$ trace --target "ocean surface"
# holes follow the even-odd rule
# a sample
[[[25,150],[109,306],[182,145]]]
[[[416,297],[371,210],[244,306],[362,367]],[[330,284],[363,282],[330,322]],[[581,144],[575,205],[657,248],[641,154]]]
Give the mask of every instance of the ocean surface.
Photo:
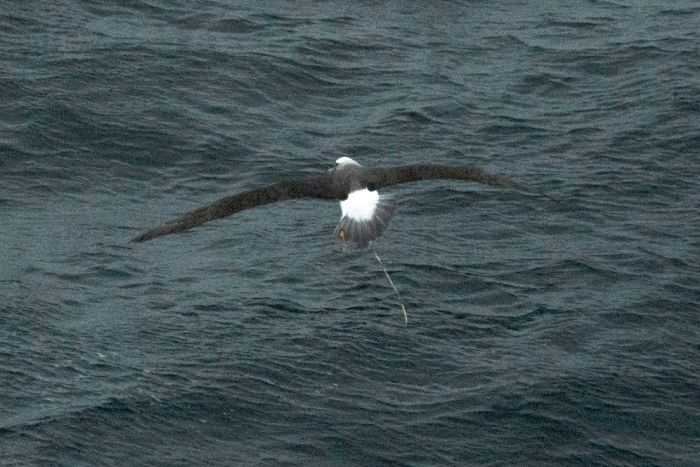
[[[697,1],[465,2],[253,2],[137,0],[1,1],[0,6],[0,465],[571,465],[699,465],[700,452],[700,5]],[[511,177],[522,189],[502,189],[470,183],[431,181],[385,188],[400,204],[385,234],[374,245],[402,296],[395,296],[371,250],[344,250],[332,233],[341,213],[336,201],[294,200],[250,210],[187,232],[136,245],[130,238],[173,217],[239,191],[326,171],[341,154],[370,167],[418,163],[471,164]],[[404,302],[410,318],[405,326],[399,301]]]

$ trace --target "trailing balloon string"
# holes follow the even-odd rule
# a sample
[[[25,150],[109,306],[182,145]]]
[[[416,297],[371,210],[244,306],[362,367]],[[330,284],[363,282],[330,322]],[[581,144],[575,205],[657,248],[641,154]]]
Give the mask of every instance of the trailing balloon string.
[[[405,323],[406,325],[408,321],[408,317],[406,309],[401,299],[400,294],[396,286],[390,276],[384,264],[381,259],[376,252],[372,246],[372,252],[382,268],[387,279],[390,285],[396,294],[403,313]]]

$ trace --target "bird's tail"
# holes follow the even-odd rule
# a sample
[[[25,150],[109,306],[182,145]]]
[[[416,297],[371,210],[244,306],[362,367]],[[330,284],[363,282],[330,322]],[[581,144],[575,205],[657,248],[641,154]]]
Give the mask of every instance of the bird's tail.
[[[380,195],[370,218],[364,218],[356,216],[351,212],[345,213],[339,222],[335,230],[335,235],[339,237],[341,241],[354,243],[359,248],[364,248],[368,246],[370,241],[377,239],[385,229],[396,207],[396,203],[389,197],[384,195]]]

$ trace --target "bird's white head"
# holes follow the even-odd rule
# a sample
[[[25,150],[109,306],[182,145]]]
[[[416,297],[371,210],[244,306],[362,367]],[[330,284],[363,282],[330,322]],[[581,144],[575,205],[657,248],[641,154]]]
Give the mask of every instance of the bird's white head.
[[[361,165],[358,163],[354,160],[346,156],[342,156],[335,161],[336,168],[348,164]]]

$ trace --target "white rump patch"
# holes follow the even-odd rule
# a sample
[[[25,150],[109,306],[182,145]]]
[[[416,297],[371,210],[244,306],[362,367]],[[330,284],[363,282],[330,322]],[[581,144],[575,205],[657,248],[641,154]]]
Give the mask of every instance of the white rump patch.
[[[349,194],[346,200],[340,202],[342,216],[357,221],[368,221],[372,219],[378,203],[379,203],[379,193],[376,191],[370,191],[366,188],[361,190],[357,190]]]
[[[369,191],[367,188],[351,192],[346,200],[340,202],[342,216],[334,232],[344,244],[348,242],[353,243],[360,248],[368,247],[369,242],[378,238],[386,227],[389,219],[394,212],[395,204],[389,197],[380,195],[375,191]]]

